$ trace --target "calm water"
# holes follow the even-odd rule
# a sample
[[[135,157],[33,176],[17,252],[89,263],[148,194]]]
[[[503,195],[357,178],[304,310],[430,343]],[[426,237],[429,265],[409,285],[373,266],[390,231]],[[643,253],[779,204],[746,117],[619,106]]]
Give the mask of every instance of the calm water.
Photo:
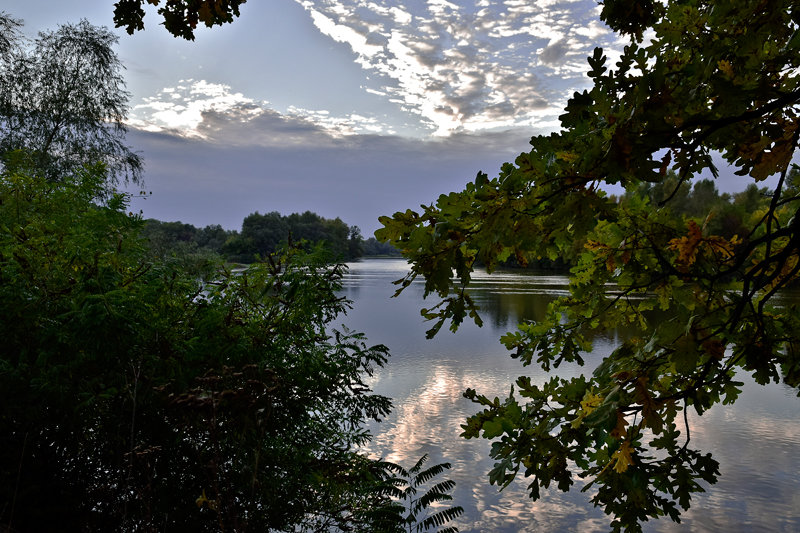
[[[478,276],[472,293],[483,309],[484,327],[465,323],[455,335],[444,328],[434,340],[426,340],[424,333],[430,326],[419,316],[419,309],[432,303],[422,301],[422,285],[416,282],[397,298],[390,298],[395,289],[391,282],[402,277],[407,270],[404,260],[378,259],[351,263],[344,290],[355,306],[342,321],[349,327],[366,333],[371,344],[387,344],[393,357],[372,382],[375,391],[393,398],[395,407],[391,417],[373,427],[374,438],[369,451],[409,467],[425,452],[435,461],[450,461],[453,465],[449,477],[457,482],[454,498],[466,511],[457,524],[462,532],[509,532],[608,531],[609,518],[589,503],[590,494],[580,492],[580,479],[567,494],[552,489],[535,503],[528,498],[524,478],[500,492],[487,481],[491,464],[488,441],[460,439],[460,423],[477,409],[461,395],[468,386],[483,394],[504,397],[517,377],[525,374],[542,383],[546,375],[537,367],[524,367],[510,357],[498,339],[521,319],[540,317],[551,299],[565,292],[566,277],[538,276],[513,272]],[[796,465],[800,454],[800,421],[797,416],[800,400],[784,385],[762,387],[745,378],[746,386],[735,406],[719,406],[690,421],[693,447],[712,453],[720,464],[721,478],[707,493],[696,496],[680,525],[665,519],[647,524],[646,531],[773,531],[800,532],[800,474]],[[590,369],[618,342],[613,336],[596,339],[594,352],[586,358]],[[586,372],[586,368],[562,366],[558,371],[563,376]]]

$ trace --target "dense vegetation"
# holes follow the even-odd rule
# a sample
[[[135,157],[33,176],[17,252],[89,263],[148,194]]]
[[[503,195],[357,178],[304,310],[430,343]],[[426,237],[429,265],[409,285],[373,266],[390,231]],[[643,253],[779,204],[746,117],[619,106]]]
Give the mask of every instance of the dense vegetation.
[[[260,215],[250,216],[252,233],[232,234],[217,226],[198,230],[182,224],[146,223],[128,212],[128,196],[115,191],[114,182],[122,177],[104,159],[117,157],[97,147],[67,152],[63,145],[40,143],[37,136],[18,137],[19,117],[30,111],[42,124],[56,119],[46,109],[18,109],[26,100],[2,100],[0,132],[0,402],[0,529],[7,531],[346,531],[377,532],[427,531],[443,526],[463,511],[447,505],[454,483],[436,479],[451,466],[445,463],[424,467],[425,456],[410,469],[365,456],[359,448],[370,438],[364,423],[383,418],[392,409],[390,400],[371,391],[364,381],[388,360],[385,346],[369,346],[361,333],[331,326],[350,305],[340,294],[344,266],[331,262],[332,254],[343,255],[326,230],[357,238],[341,221],[327,221],[309,213],[285,217],[290,229],[320,244],[272,243],[255,251],[259,259],[242,271],[233,273],[212,254],[195,254],[197,246],[209,250],[258,233]],[[105,30],[83,24],[63,27],[54,33],[83,46],[97,47],[100,54],[111,54]],[[90,145],[105,133],[68,125],[70,146]],[[99,129],[113,128],[101,107],[88,105],[83,120]],[[15,33],[2,33],[3,51],[21,46]],[[22,67],[11,60],[2,65],[3,84]],[[176,253],[174,234],[187,232],[185,253]],[[0,28],[16,28],[17,23],[0,13]],[[93,69],[92,63],[70,63],[71,67]]]
[[[504,166],[495,178],[481,173],[461,191],[443,195],[420,213],[410,210],[382,218],[378,238],[396,245],[413,264],[411,274],[400,283],[406,288],[417,275],[425,277],[425,292],[443,300],[422,314],[435,321],[430,336],[449,320],[453,330],[467,317],[481,321],[467,290],[478,263],[493,269],[510,258],[522,264],[542,258],[570,263],[570,294],[551,304],[545,320],[524,323],[501,339],[514,357],[549,371],[564,363],[582,363],[594,334],[623,325],[633,333],[589,375],[537,383],[520,376],[506,399],[491,399],[470,388],[464,394],[482,410],[463,424],[463,437],[491,439],[495,465],[488,480],[502,487],[520,474],[530,479],[530,497],[538,500],[541,488],[555,485],[566,492],[581,477],[595,504],[609,514],[613,530],[639,531],[644,520],[668,516],[677,521],[694,493],[717,480],[718,464],[710,455],[692,447],[687,411],[701,415],[714,405],[735,402],[741,390],[737,375],[747,373],[761,384],[779,382],[800,388],[800,314],[794,305],[781,304],[776,296],[797,280],[800,269],[800,185],[794,159],[800,138],[800,10],[796,1],[615,1],[603,2],[601,18],[627,42],[614,66],[600,48],[588,59],[591,89],[573,94],[561,118],[560,132],[531,138],[532,150]],[[697,181],[703,174],[718,177],[717,158],[739,176],[749,176],[753,183],[745,192],[725,200],[712,198],[713,182]],[[610,198],[605,192],[610,184],[626,189],[622,198]]]
[[[308,211],[302,214],[293,214],[286,216],[273,212],[262,215],[257,212],[245,217],[240,232],[224,229],[218,225],[210,225],[203,228],[197,228],[190,224],[178,222],[163,222],[152,219],[147,221],[143,233],[155,253],[163,257],[170,254],[213,253],[231,262],[249,263],[272,254],[291,243],[310,249],[317,245],[323,245],[331,261],[343,261],[357,259],[363,255],[363,240],[357,227],[349,227],[339,219],[330,220]]]
[[[735,237],[745,238],[752,223],[752,218],[768,210],[772,199],[772,192],[769,188],[752,183],[741,192],[720,194],[714,181],[707,179],[702,179],[691,184],[685,180],[681,182],[671,171],[661,183],[644,183],[626,192],[624,201],[631,201],[635,198],[643,199],[651,205],[664,204],[661,209],[684,221],[693,220],[704,227],[708,234],[721,236],[729,240]],[[791,173],[786,179],[791,184],[797,177]]]
[[[0,330],[4,340],[0,355],[0,469],[0,525],[10,531],[229,530],[402,532],[435,530],[461,514],[461,507],[440,506],[451,500],[453,481],[436,479],[451,466],[445,463],[423,468],[424,458],[410,469],[365,456],[358,448],[370,438],[364,422],[383,418],[391,409],[390,399],[372,393],[364,381],[389,357],[385,346],[368,346],[363,334],[330,326],[349,305],[339,294],[344,266],[331,264],[323,250],[283,249],[235,274],[214,260],[187,262],[184,257],[155,258],[140,235],[142,220],[127,213],[127,198],[117,193],[106,199],[107,177],[101,164],[53,182],[9,164],[0,175]]]
[[[366,419],[383,417],[391,409],[389,399],[371,394],[361,380],[387,361],[385,347],[368,347],[358,333],[331,330],[328,325],[347,305],[336,295],[343,269],[293,249],[236,276],[218,266],[208,265],[204,282],[181,269],[180,263],[150,261],[137,235],[138,220],[126,215],[124,198],[116,195],[102,205],[93,204],[106,180],[101,168],[55,183],[7,169],[0,179],[0,211],[2,271],[1,326],[4,340],[0,378],[4,480],[2,489],[3,522],[21,530],[82,529],[99,530],[181,528],[281,529],[310,518],[358,522],[357,514],[378,505],[380,493],[362,492],[374,476],[371,462],[354,451],[368,436],[360,427]],[[212,510],[200,510],[192,504],[203,494]],[[344,501],[356,506],[343,517],[338,510]]]

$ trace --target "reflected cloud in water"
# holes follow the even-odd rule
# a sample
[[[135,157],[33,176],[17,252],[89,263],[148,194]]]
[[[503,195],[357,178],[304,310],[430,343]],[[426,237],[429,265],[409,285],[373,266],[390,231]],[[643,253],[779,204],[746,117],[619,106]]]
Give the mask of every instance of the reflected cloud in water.
[[[525,367],[510,357],[498,339],[523,319],[540,319],[548,302],[565,291],[566,278],[558,276],[534,276],[514,272],[478,277],[471,293],[483,310],[484,328],[466,322],[455,335],[443,330],[434,340],[425,340],[424,333],[429,326],[418,313],[423,304],[421,283],[416,282],[398,298],[390,298],[395,288],[390,282],[403,277],[407,267],[403,260],[368,260],[352,264],[343,291],[355,304],[343,323],[367,334],[370,342],[387,344],[393,356],[370,383],[376,392],[392,397],[396,408],[385,421],[372,427],[374,438],[367,448],[370,453],[409,466],[426,452],[434,462],[452,462],[448,477],[456,481],[455,504],[465,507],[465,514],[456,524],[462,532],[606,532],[610,519],[589,503],[592,493],[580,493],[581,481],[577,479],[570,493],[543,489],[541,499],[535,503],[528,497],[527,480],[519,478],[501,493],[487,482],[493,462],[489,457],[490,442],[459,438],[463,421],[478,409],[461,395],[467,387],[486,395],[504,397],[518,376],[527,375],[539,384],[549,377],[537,367]],[[646,532],[709,531],[800,531],[800,478],[796,465],[800,447],[800,423],[796,416],[800,402],[782,384],[762,387],[743,377],[744,391],[735,406],[718,406],[701,416],[690,416],[691,446],[712,455],[720,462],[721,478],[708,492],[695,497],[691,510],[683,514],[681,525],[663,520],[643,524]],[[617,337],[595,338],[595,348],[585,367],[563,366],[558,373],[565,377],[588,372],[619,343]]]

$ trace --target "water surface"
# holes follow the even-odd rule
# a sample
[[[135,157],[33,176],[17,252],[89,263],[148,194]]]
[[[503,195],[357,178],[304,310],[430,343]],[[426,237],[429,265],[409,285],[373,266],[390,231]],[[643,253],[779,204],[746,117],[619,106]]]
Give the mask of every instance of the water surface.
[[[555,490],[543,491],[541,500],[534,502],[528,498],[523,477],[501,492],[487,482],[493,463],[488,454],[490,443],[484,440],[466,440],[459,437],[464,419],[478,409],[461,395],[466,388],[474,388],[483,395],[505,397],[518,375],[528,375],[538,384],[548,377],[538,366],[525,367],[510,357],[499,341],[500,336],[514,329],[519,320],[541,318],[549,301],[566,292],[566,277],[512,272],[477,275],[471,293],[482,308],[483,328],[465,322],[455,335],[444,328],[433,340],[425,340],[425,331],[431,326],[420,317],[419,310],[436,300],[422,300],[422,284],[416,282],[397,298],[390,298],[396,288],[391,282],[402,277],[408,269],[404,260],[373,259],[350,263],[344,289],[354,307],[342,321],[350,328],[366,333],[371,344],[387,344],[392,355],[388,364],[371,382],[376,392],[393,398],[395,409],[388,419],[372,427],[375,436],[369,448],[373,454],[410,467],[423,453],[429,453],[433,461],[449,461],[454,465],[448,476],[456,482],[455,503],[465,508],[465,514],[456,524],[462,532],[513,532],[608,531],[609,518],[590,504],[591,493],[581,493],[579,479],[568,494]],[[692,447],[711,453],[720,464],[721,479],[705,493],[694,497],[692,509],[684,514],[681,525],[666,519],[645,524],[645,530],[656,532],[686,531],[737,531],[800,532],[800,475],[796,466],[800,453],[800,423],[797,416],[800,401],[786,385],[760,386],[745,378],[745,389],[734,406],[718,406],[699,417],[690,418]],[[587,367],[563,366],[557,372],[564,377],[590,371],[617,343],[616,333],[596,339],[593,353],[587,356]]]

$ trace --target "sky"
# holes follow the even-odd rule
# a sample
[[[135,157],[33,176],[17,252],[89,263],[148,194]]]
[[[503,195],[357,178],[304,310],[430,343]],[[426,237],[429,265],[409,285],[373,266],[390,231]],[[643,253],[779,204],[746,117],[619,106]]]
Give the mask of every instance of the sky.
[[[248,213],[278,211],[285,215],[308,210],[358,226],[366,238],[379,226],[378,217],[432,203],[439,195],[460,189],[481,170],[494,177],[503,163],[528,150],[531,136],[557,131],[559,114],[574,91],[589,87],[586,59],[597,45],[611,51],[622,49],[617,37],[599,20],[599,6],[594,0],[487,0],[450,2],[446,0],[249,0],[233,24],[197,31],[194,43],[174,38],[161,25],[154,6],[148,6],[144,30],[131,36],[119,28],[117,49],[130,95],[127,142],[145,160],[144,195],[135,194],[131,207],[148,218],[238,229]],[[113,29],[113,0],[3,0],[0,10],[24,20],[27,35],[83,19]]]

